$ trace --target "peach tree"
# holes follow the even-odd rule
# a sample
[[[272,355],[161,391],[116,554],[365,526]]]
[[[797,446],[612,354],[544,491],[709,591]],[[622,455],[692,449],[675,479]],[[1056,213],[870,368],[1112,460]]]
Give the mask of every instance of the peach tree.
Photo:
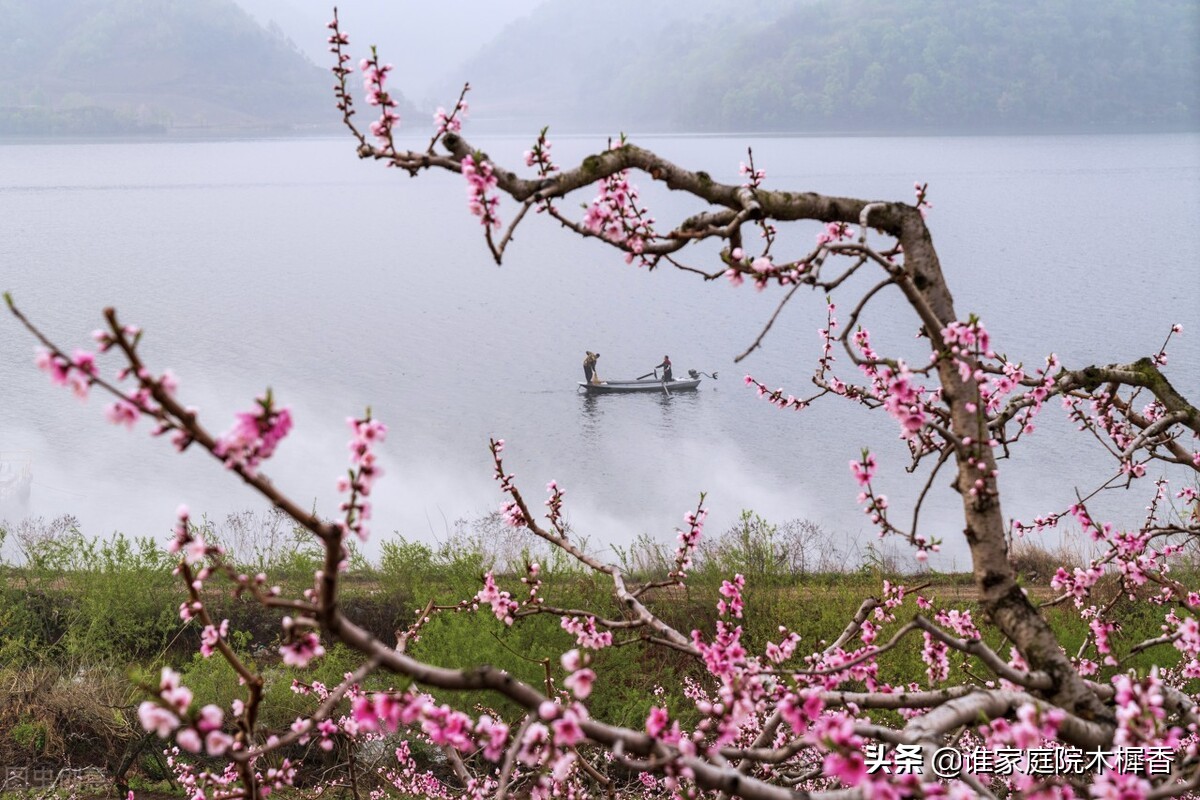
[[[1200,592],[1175,578],[1179,556],[1199,539],[1200,412],[1163,373],[1175,324],[1160,349],[1133,363],[1067,365],[1050,355],[1033,367],[999,354],[982,320],[957,310],[926,223],[927,187],[918,183],[914,202],[878,201],[766,188],[766,172],[748,158],[739,184],[724,184],[621,138],[573,167],[555,163],[547,129],[533,140],[522,167],[500,165],[465,139],[466,87],[451,110],[437,110],[432,138],[420,149],[405,149],[387,65],[375,53],[354,65],[337,18],[330,24],[337,106],[361,156],[417,176],[434,170],[460,174],[487,251],[500,264],[519,226],[540,215],[639,264],[781,293],[780,310],[804,288],[826,297],[821,353],[807,394],[788,393],[747,374],[745,382],[767,402],[800,412],[816,401],[845,401],[890,416],[910,465],[928,473],[917,502],[902,514],[881,492],[876,453],[848,454],[848,476],[861,486],[859,502],[880,536],[899,537],[923,560],[942,543],[919,527],[919,508],[940,475],[958,495],[980,613],[936,607],[915,588],[887,582],[862,604],[835,641],[815,647],[785,628],[758,649],[744,641],[745,577],[730,574],[720,588],[712,630],[677,630],[655,609],[686,582],[705,529],[704,501],[686,513],[669,571],[641,583],[595,555],[564,522],[564,490],[552,481],[541,504],[526,495],[503,464],[504,441],[493,439],[490,448],[505,523],[556,550],[612,587],[609,607],[565,608],[546,602],[540,565],[530,562],[520,580],[488,573],[475,596],[430,603],[392,643],[375,638],[346,614],[338,600],[352,537],[366,542],[386,425],[369,414],[349,419],[349,465],[336,482],[344,501],[330,518],[304,509],[262,472],[293,424],[290,412],[269,391],[218,434],[182,399],[175,376],[142,361],[141,330],[107,310],[93,350],[68,351],[51,340],[7,298],[12,311],[40,341],[37,366],[81,396],[103,392],[109,421],[132,428],[143,418],[178,450],[203,450],[314,536],[325,555],[309,589],[290,597],[261,575],[242,575],[218,545],[207,542],[181,506],[171,547],[187,596],[178,613],[202,626],[202,655],[225,658],[241,678],[245,694],[228,708],[193,704],[193,694],[169,667],[138,713],[145,728],[174,743],[172,762],[194,797],[256,799],[295,782],[297,764],[272,756],[300,742],[325,748],[400,734],[401,742],[374,793],[452,798],[557,797],[885,798],[912,797],[1161,798],[1194,794],[1200,786],[1196,681],[1200,676]],[[1119,478],[1029,522],[1010,520],[1003,511],[999,461],[1034,429],[1038,415],[1056,406],[1111,452]],[[216,580],[282,614],[280,654],[286,664],[304,668],[336,641],[361,654],[361,664],[337,685],[297,684],[312,706],[283,733],[266,733],[258,723],[265,681],[228,643],[228,622],[210,617],[203,587]],[[413,658],[406,646],[436,614],[451,610],[494,614],[505,626],[550,613],[576,641],[538,686],[488,665],[452,670]],[[592,669],[597,650],[620,645],[670,649],[693,661],[705,677],[686,686],[687,709],[657,703],[640,725],[620,725],[589,713],[592,687],[614,678]],[[1056,571],[1053,598],[1036,603],[1021,586],[1009,553],[1011,537],[1060,525],[1077,525],[1098,547],[1087,567]],[[883,291],[901,295],[929,357],[915,364],[885,353],[864,324],[865,310]],[[656,182],[704,203],[705,210],[664,225],[643,204],[635,180]],[[1126,527],[1092,516],[1091,499],[1112,487],[1141,489],[1147,506],[1139,524]],[[1115,639],[1120,599],[1148,605],[1161,621],[1161,636],[1124,645]],[[920,639],[925,681],[893,685],[880,678],[880,664],[910,637]],[[1043,615],[1046,604],[1072,604],[1088,625],[1085,642],[1068,652]],[[505,697],[520,714],[466,713],[441,698],[465,690]],[[416,761],[409,740],[442,749],[450,771],[437,773]],[[360,128],[350,77],[359,72],[373,120]],[[374,673],[392,674],[407,690],[367,691],[363,682]],[[871,289],[842,301],[846,281],[857,274],[874,274]],[[223,759],[225,770],[203,770],[182,757],[183,751]],[[1126,662],[1145,651],[1162,665],[1139,672]],[[710,267],[694,266],[686,256],[717,245]],[[952,653],[973,664],[951,681]],[[988,631],[1008,642],[1003,652],[984,643]],[[100,353],[118,364],[107,374],[99,368]],[[1106,575],[1117,592],[1098,590]]]

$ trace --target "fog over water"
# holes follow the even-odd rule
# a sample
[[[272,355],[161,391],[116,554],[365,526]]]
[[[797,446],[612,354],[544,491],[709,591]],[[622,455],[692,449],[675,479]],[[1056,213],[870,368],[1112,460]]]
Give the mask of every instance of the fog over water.
[[[0,145],[0,284],[50,336],[68,348],[88,345],[106,304],[145,329],[145,360],[181,376],[181,394],[218,433],[268,385],[295,413],[296,429],[264,471],[303,505],[335,512],[334,479],[346,466],[344,418],[368,407],[391,427],[376,499],[376,536],[443,537],[455,519],[483,515],[501,504],[486,447],[489,435],[507,439],[506,465],[531,499],[554,477],[566,488],[568,517],[597,546],[627,543],[643,531],[666,542],[701,491],[708,491],[713,532],[726,528],[745,507],[777,521],[803,517],[820,522],[836,542],[865,542],[874,535],[859,510],[847,462],[868,445],[880,455],[879,487],[899,507],[918,492],[893,421],[831,400],[800,414],[773,409],[741,384],[745,371],[797,395],[808,392],[825,313],[822,297],[798,294],[758,352],[738,366],[732,360],[753,340],[781,297],[662,269],[648,275],[597,243],[581,240],[538,217],[526,220],[501,269],[491,261],[457,175],[408,176],[356,160],[351,140]],[[1200,393],[1200,136],[1194,135],[929,138],[635,138],[681,164],[733,182],[748,144],[770,187],[911,201],[913,180],[930,182],[932,233],[962,317],[977,312],[992,332],[994,347],[1033,366],[1052,350],[1069,366],[1130,360],[1155,352],[1173,322],[1184,323],[1184,336],[1172,344],[1169,375],[1185,396]],[[177,456],[141,423],[132,435],[104,422],[100,396],[83,405],[32,367],[33,340],[8,317],[0,323],[0,450],[30,450],[35,463],[31,515],[76,514],[88,533],[126,532],[164,538],[179,502],[217,517],[263,503],[198,451]],[[1060,509],[1115,471],[1095,441],[1072,436],[1057,405],[1045,411],[1035,436],[1000,468],[1006,514],[1022,518]],[[602,378],[630,378],[646,372],[668,352],[678,368],[721,372],[694,395],[583,398],[575,392],[584,350],[600,351]],[[865,319],[878,349],[922,360],[914,317],[892,295],[871,306]],[[948,540],[940,566],[965,566],[960,514],[946,477],[923,515],[923,530]],[[662,222],[697,210],[688,200],[649,190],[645,201]],[[564,165],[605,146],[600,136],[556,141],[555,156]],[[476,141],[502,164],[517,165],[528,140]],[[1150,494],[1148,481],[1135,493],[1113,492],[1107,510],[1136,514]],[[783,226],[797,255],[810,248],[817,226]],[[843,320],[868,282],[847,285],[838,299]],[[715,269],[698,248],[690,263]]]

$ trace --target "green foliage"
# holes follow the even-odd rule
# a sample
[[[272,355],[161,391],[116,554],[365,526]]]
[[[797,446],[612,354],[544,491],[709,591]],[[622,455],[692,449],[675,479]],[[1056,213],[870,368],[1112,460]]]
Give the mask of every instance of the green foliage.
[[[358,655],[340,643],[328,648],[327,654],[304,670],[286,666],[273,659],[257,658],[245,651],[237,651],[239,659],[250,669],[264,677],[264,692],[258,719],[267,731],[284,732],[296,718],[310,711],[314,705],[314,697],[293,692],[293,681],[308,685],[318,681],[329,687],[338,685],[345,674],[357,668],[362,663]],[[227,709],[234,699],[246,700],[247,692],[234,668],[219,654],[206,658],[197,652],[179,667],[182,683],[193,691],[196,708],[212,703]],[[373,676],[363,684],[369,689],[384,689],[407,684],[384,676]],[[143,683],[154,685],[158,676],[147,671],[140,678]]]
[[[34,664],[53,661],[57,655],[54,643],[61,641],[68,624],[67,608],[44,593],[23,589],[9,584],[0,587],[0,630],[3,634],[0,638],[0,666]]]
[[[112,540],[98,543],[78,536],[67,545],[72,548],[74,565],[73,574],[80,592],[75,610],[76,615],[65,642],[67,652],[74,657],[84,659],[110,658],[120,660],[126,653],[135,653],[142,657],[152,656],[164,648],[182,626],[176,610],[183,597],[183,590],[171,574],[172,560],[148,538],[131,540],[118,533]],[[175,594],[175,603],[166,606],[161,600]]]
[[[627,575],[636,580],[646,582],[664,578],[674,567],[674,550],[665,543],[655,540],[647,534],[641,532],[627,549],[615,544],[610,546],[616,556],[616,562]]]
[[[226,515],[223,520],[217,521],[204,516],[194,528],[209,543],[222,547],[228,558],[239,570],[253,574],[269,572],[273,581],[284,583],[298,583],[302,588],[309,585],[313,572],[321,567],[324,557],[324,552],[318,540],[307,530],[292,520],[280,509],[272,508],[265,511],[248,510]],[[351,546],[352,558],[358,552]]]
[[[409,541],[400,535],[393,540],[384,542],[381,548],[380,573],[389,579],[410,585],[421,577],[427,576],[434,572],[434,550],[423,542]]]
[[[192,690],[197,709],[211,703],[228,709],[233,699],[245,697],[245,688],[239,685],[239,676],[230,664],[222,657],[218,655],[208,658],[203,657],[199,652],[195,652],[188,661],[179,666],[182,682]],[[149,686],[157,685],[158,676],[152,671],[147,671],[142,678],[142,682]],[[249,664],[253,666],[254,662],[245,652],[238,655]]]
[[[570,647],[571,637],[561,630],[555,617],[541,616],[507,627],[485,607],[477,612],[442,613],[426,625],[418,641],[412,644],[410,651],[415,657],[448,668],[467,668],[481,664],[488,664],[506,670],[515,677],[535,685],[544,686],[545,674],[544,660],[561,673],[558,656]],[[445,698],[458,708],[469,709],[480,704],[496,708],[508,719],[518,712],[512,704],[487,692],[472,692]]]
[[[858,569],[858,573],[863,576],[868,577],[880,583],[885,579],[896,581],[902,577],[902,573],[898,566],[899,559],[895,549],[889,549],[881,543],[869,540],[865,545],[861,563]]]
[[[296,718],[310,711],[316,702],[311,695],[301,695],[292,690],[293,680],[308,685],[318,681],[329,687],[336,687],[342,680],[344,675],[358,668],[361,664],[361,658],[353,651],[340,644],[329,647],[326,655],[303,670],[278,664],[263,669],[262,674],[266,682],[261,719],[267,728],[279,731],[286,730]],[[364,686],[369,689],[402,688],[407,685],[407,680],[398,680],[385,675],[377,675],[364,682]],[[346,702],[344,711],[350,707]]]
[[[741,573],[749,582],[775,584],[784,581],[792,581],[817,570],[818,560],[822,558],[821,568],[828,569],[831,565],[827,560],[834,550],[827,541],[831,538],[817,524],[804,520],[792,520],[782,525],[769,523],[757,514],[744,510],[738,523],[719,535],[701,542],[697,574],[718,582]]]
[[[490,101],[524,114],[534,107],[591,123],[616,116],[650,126],[689,130],[872,131],[1036,131],[1190,128],[1200,125],[1200,18],[1194,0],[1165,0],[1151,4],[1106,0],[1088,3],[1035,0],[1020,2],[941,0],[765,0],[750,4],[661,4],[616,0],[601,14],[569,0],[548,2],[528,19],[512,25],[462,71]],[[547,74],[541,62],[520,57],[535,45],[561,67]],[[638,19],[638,35],[630,33],[628,19]],[[608,55],[615,50],[623,54],[617,64]],[[530,86],[540,87],[531,101]]]
[[[44,723],[25,719],[14,725],[9,735],[14,744],[31,756],[36,756],[42,753],[45,749],[47,737],[47,730]]]
[[[558,548],[552,548],[506,525],[499,514],[493,513],[473,520],[457,520],[444,540],[431,544],[408,540],[400,535],[382,543],[378,580],[385,591],[396,596],[413,597],[420,606],[431,598],[448,596],[458,599],[475,593],[485,572],[492,571],[498,574],[524,574],[528,564],[538,563],[544,576],[578,575],[582,572],[581,565],[571,556]],[[421,587],[421,597],[413,594],[415,587]],[[586,548],[586,541],[576,538],[576,542]]]
[[[308,61],[291,43],[259,26],[246,12],[228,0],[60,0],[50,3],[3,1],[0,10],[0,134],[95,134],[154,133],[173,127],[220,126],[242,128],[333,122],[326,71]]]
[[[171,574],[174,560],[151,540],[117,534],[109,540],[90,539],[82,534],[73,518],[63,517],[50,521],[28,520],[14,532],[25,563],[20,569],[5,567],[12,577],[0,591],[0,616],[5,634],[0,640],[0,664],[52,663],[65,657],[92,664],[110,659],[120,662],[129,657],[148,658],[162,650],[181,627],[176,611],[183,591]]]
[[[76,741],[99,752],[118,751],[140,734],[130,711],[143,696],[141,687],[154,686],[164,662],[178,668],[198,707],[213,703],[225,708],[247,695],[234,670],[221,656],[201,657],[195,624],[183,630],[175,612],[183,596],[171,571],[174,559],[148,540],[117,536],[105,543],[84,538],[70,518],[10,529],[26,561],[21,567],[5,566],[0,592],[0,757],[17,752],[55,757]],[[737,573],[747,576],[743,641],[752,655],[781,640],[780,626],[801,636],[795,662],[837,639],[866,597],[880,596],[884,578],[915,583],[899,574],[891,551],[870,546],[858,570],[837,554],[838,573],[814,559],[814,547],[830,558],[831,546],[821,529],[797,520],[776,524],[746,511],[736,525],[707,539],[686,587],[659,587],[641,596],[654,613],[681,632],[714,635],[719,583]],[[622,616],[609,580],[547,557],[495,517],[456,524],[446,540],[432,545],[399,537],[384,542],[378,567],[355,554],[344,580],[343,610],[385,641],[413,620],[412,609],[428,602],[452,603],[475,594],[484,569],[496,569],[501,588],[520,598],[527,560],[543,564],[545,603],[556,607],[587,609],[614,619]],[[487,663],[535,686],[562,689],[561,653],[576,646],[556,614],[532,615],[506,627],[487,610],[439,612],[407,646],[411,655],[441,666],[465,670]],[[641,727],[651,705],[665,705],[686,725],[697,721],[694,705],[683,695],[687,680],[710,692],[717,687],[699,662],[675,650],[650,645],[628,631],[617,635],[618,646],[585,652],[598,676],[587,705],[594,715],[621,725]],[[302,671],[282,665],[277,654],[280,612],[214,593],[208,608],[215,619],[231,618],[230,646],[266,683],[260,718],[266,732],[281,733],[316,704],[313,697],[292,691],[293,683],[335,685],[362,660],[341,644],[325,642],[329,653]],[[1120,647],[1158,636],[1164,609],[1118,596],[1116,581],[1109,575],[1097,587],[1123,624],[1113,637]],[[673,563],[673,546],[643,537],[618,555],[630,569],[630,586],[663,578]],[[898,685],[927,682],[919,635],[909,635],[880,662],[879,680]],[[970,576],[921,576],[933,605],[979,613]],[[1070,653],[1080,650],[1088,627],[1070,604],[1045,608],[1046,619]],[[522,712],[491,693],[441,694],[439,700],[472,713],[488,708],[511,722]],[[290,529],[281,530],[280,546],[258,563],[272,577],[297,568]],[[1179,653],[1169,646],[1150,649],[1121,664],[1141,670],[1176,663]],[[951,681],[969,680],[986,672],[973,658],[952,656]],[[916,613],[910,601],[892,622],[881,625],[876,643],[886,641]],[[408,688],[406,681],[378,673],[364,683],[368,690]],[[68,736],[56,726],[58,720],[85,720],[88,733]],[[990,647],[1007,656],[1007,644],[977,618]],[[1176,576],[1195,584],[1195,565],[1182,562]],[[146,774],[157,775],[161,765],[145,762]],[[1037,600],[1047,599],[1046,588],[1031,587]],[[291,575],[301,589],[312,576]],[[205,532],[219,538],[221,526],[209,525]],[[899,721],[880,711],[879,721]],[[846,649],[861,645],[854,635]]]

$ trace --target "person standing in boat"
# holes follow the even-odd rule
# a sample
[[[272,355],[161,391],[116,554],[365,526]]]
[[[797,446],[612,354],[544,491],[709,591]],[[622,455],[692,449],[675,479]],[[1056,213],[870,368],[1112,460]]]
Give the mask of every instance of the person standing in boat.
[[[662,382],[671,382],[673,379],[671,362],[668,356],[664,356],[663,362],[656,366],[654,370],[662,369],[663,371]]]
[[[597,362],[601,354],[587,351],[583,362],[583,366],[585,374],[585,381],[588,383],[601,383],[596,370]]]

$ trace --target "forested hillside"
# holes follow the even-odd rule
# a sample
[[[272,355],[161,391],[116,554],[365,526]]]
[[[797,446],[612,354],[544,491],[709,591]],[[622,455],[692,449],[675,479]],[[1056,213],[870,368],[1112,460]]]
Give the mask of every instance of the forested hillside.
[[[483,53],[460,71],[477,86],[475,108],[498,117],[548,115],[585,124],[616,118],[667,129],[708,130],[961,130],[1088,130],[1194,128],[1200,118],[1200,7],[1196,0],[1025,0],[1021,2],[936,0],[764,0],[751,4],[716,1],[677,5],[660,0],[615,0],[599,8],[566,0],[552,0],[531,16],[506,28]]]
[[[549,0],[528,16],[506,26],[479,54],[452,73],[439,94],[449,104],[464,79],[473,82],[473,117],[520,127],[549,122],[558,129],[624,126],[671,130],[878,131],[1052,131],[1196,129],[1200,121],[1200,0],[1024,0],[1020,2],[939,0],[698,0],[612,0],[601,6],[565,0]],[[184,131],[288,130],[334,125],[325,64],[314,65],[276,25],[263,27],[231,0],[0,0],[0,133],[32,135]],[[368,41],[355,41],[356,53],[363,54]],[[447,65],[430,63],[431,74]]]
[[[265,129],[280,130],[333,122],[328,73],[301,54],[281,33],[265,30],[230,0],[0,0],[0,133],[25,135]]]

